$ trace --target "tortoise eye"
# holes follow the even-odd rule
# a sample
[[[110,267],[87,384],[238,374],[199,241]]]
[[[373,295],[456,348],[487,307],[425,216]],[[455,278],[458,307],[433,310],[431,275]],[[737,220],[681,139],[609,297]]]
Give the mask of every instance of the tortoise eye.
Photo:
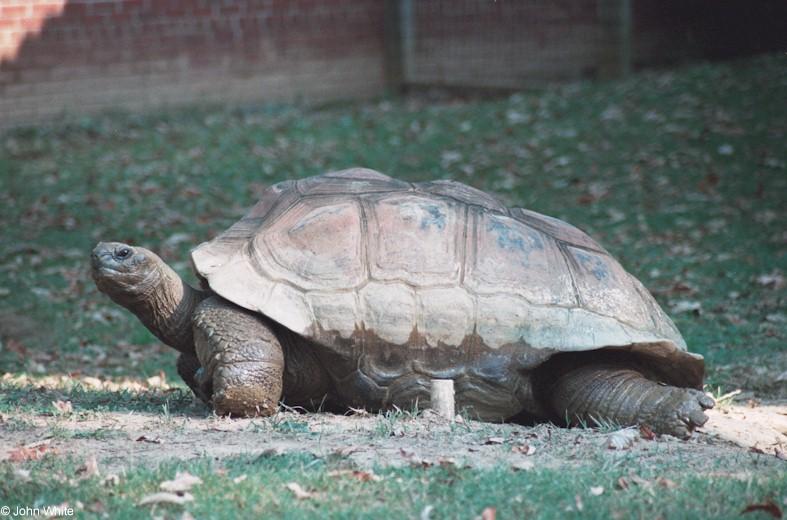
[[[131,252],[129,248],[124,247],[116,251],[116,252],[115,256],[120,259],[125,259],[130,253]]]

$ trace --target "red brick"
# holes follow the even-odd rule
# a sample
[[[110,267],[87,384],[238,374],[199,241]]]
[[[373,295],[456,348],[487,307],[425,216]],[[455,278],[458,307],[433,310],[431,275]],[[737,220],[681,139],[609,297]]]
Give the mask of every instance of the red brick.
[[[8,18],[4,17],[0,17],[0,31],[10,30],[19,28],[20,24],[20,19],[8,17]]]
[[[24,18],[30,15],[30,5],[21,5],[17,4],[15,5],[7,5],[0,8],[0,17],[5,18]]]
[[[63,13],[65,1],[55,1],[39,4],[32,5],[32,17],[37,18],[55,16]]]

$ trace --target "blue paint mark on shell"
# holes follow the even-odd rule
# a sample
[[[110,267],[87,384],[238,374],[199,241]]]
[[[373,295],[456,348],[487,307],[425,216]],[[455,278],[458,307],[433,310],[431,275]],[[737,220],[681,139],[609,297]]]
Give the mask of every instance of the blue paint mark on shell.
[[[487,230],[496,234],[498,247],[502,249],[525,251],[525,244],[523,238],[519,235],[513,232],[510,228],[500,221],[494,220],[490,220],[487,227]]]
[[[490,220],[487,226],[487,231],[492,232],[496,235],[498,247],[508,250],[519,250],[527,255],[532,249],[540,250],[544,250],[544,244],[538,233],[534,232],[524,235],[512,229],[502,222],[498,220]]]
[[[609,272],[606,263],[594,255],[590,255],[582,252],[576,251],[574,254],[584,269],[588,271],[598,280],[603,280],[609,277]]]
[[[425,230],[430,229],[431,226],[435,226],[439,230],[444,230],[446,223],[446,216],[437,205],[426,205],[421,207],[427,212],[422,218],[420,224],[420,229]]]

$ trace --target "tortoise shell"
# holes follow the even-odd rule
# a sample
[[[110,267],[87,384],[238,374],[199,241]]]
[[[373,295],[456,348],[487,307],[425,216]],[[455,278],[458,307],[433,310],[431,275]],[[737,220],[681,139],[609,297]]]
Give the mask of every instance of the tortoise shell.
[[[193,266],[214,292],[239,306],[256,311],[344,358],[375,357],[377,365],[369,370],[379,374],[408,363],[433,376],[452,375],[470,365],[478,366],[481,354],[516,364],[519,369],[533,368],[555,353],[617,347],[637,352],[657,362],[677,385],[701,386],[703,357],[689,353],[679,332],[648,291],[588,235],[565,222],[524,209],[509,209],[491,195],[455,181],[407,183],[371,170],[358,168],[272,185],[245,217],[211,241],[201,244],[192,253]]]

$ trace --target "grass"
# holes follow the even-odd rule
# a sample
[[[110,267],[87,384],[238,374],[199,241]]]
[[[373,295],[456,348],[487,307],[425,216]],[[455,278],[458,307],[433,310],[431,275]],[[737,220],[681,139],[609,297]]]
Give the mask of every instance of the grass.
[[[787,265],[787,70],[783,54],[664,72],[644,73],[622,81],[563,85],[492,100],[450,101],[434,104],[419,99],[387,100],[310,109],[297,106],[197,107],[146,114],[110,113],[9,131],[0,137],[0,357],[0,414],[54,415],[53,401],[71,401],[74,416],[109,411],[160,414],[164,421],[196,412],[175,371],[175,352],[161,345],[132,317],[97,292],[89,278],[88,253],[98,240],[122,240],[151,247],[189,280],[188,250],[229,226],[253,203],[265,185],[361,164],[407,180],[453,178],[497,194],[508,202],[567,220],[592,234],[650,289],[675,320],[692,350],[707,357],[709,387],[720,396],[740,388],[762,399],[787,398],[787,384],[778,378],[787,368],[784,272]],[[30,481],[16,474],[17,465],[0,462],[0,502],[24,505],[81,501],[86,512],[112,511],[112,517],[138,517],[137,500],[182,468],[204,478],[203,490],[186,509],[196,517],[231,517],[231,511],[298,517],[400,515],[411,518],[433,505],[433,517],[472,517],[492,505],[503,518],[537,515],[548,518],[581,513],[587,517],[725,517],[738,515],[747,503],[784,500],[785,475],[770,463],[749,467],[742,478],[734,466],[741,461],[711,460],[703,473],[682,473],[680,464],[653,466],[633,460],[624,464],[603,458],[564,468],[540,468],[527,472],[446,468],[380,470],[380,483],[328,477],[332,462],[289,455],[273,459],[240,458],[166,463],[158,468],[134,467],[109,489],[96,478],[76,481],[76,463],[57,456],[21,465],[32,472]],[[633,471],[646,480],[664,476],[679,486],[614,486]],[[292,480],[321,493],[322,499],[297,500],[282,486]],[[309,435],[308,424],[289,420],[264,427],[284,434]],[[384,437],[403,427],[394,415],[380,417],[377,436]],[[21,431],[33,427],[23,416],[0,421],[0,430]],[[164,506],[157,511],[169,517],[179,515],[180,507]],[[99,440],[114,432],[83,433]],[[590,486],[606,490],[599,496],[589,495]],[[249,477],[237,485],[231,480],[243,473]]]
[[[495,508],[500,518],[561,518],[572,517],[595,518],[693,518],[702,510],[704,517],[736,517],[749,504],[780,501],[787,483],[787,474],[779,467],[764,462],[755,475],[741,473],[740,460],[721,461],[710,469],[714,477],[693,475],[679,467],[654,469],[630,460],[623,464],[603,456],[570,469],[541,468],[517,472],[505,467],[471,471],[449,466],[391,468],[359,473],[341,472],[344,466],[309,456],[292,454],[274,456],[226,458],[220,461],[209,459],[165,463],[154,469],[136,468],[120,476],[113,486],[105,475],[82,479],[77,462],[49,456],[28,466],[29,475],[21,480],[9,464],[0,465],[0,497],[7,506],[42,506],[66,503],[79,509],[78,517],[98,517],[109,511],[115,519],[147,517],[146,509],[168,518],[178,518],[184,509],[196,518],[232,518],[241,513],[255,517],[320,518],[378,518],[383,515],[412,519],[431,509],[431,518],[473,518],[489,507]],[[195,500],[183,505],[136,506],[143,497],[158,491],[159,482],[174,478],[178,471],[187,471],[204,481],[190,490]],[[314,497],[299,500],[285,486],[294,481]],[[375,474],[379,480],[367,478]]]
[[[164,391],[158,390],[121,389],[113,390],[88,388],[78,383],[55,385],[45,378],[38,380],[26,380],[22,383],[3,381],[0,396],[0,413],[23,412],[32,414],[55,415],[61,413],[52,406],[57,401],[70,402],[75,413],[89,411],[93,412],[110,411],[159,413],[167,416],[173,409],[180,413],[190,409],[192,402],[191,392],[179,387]]]

